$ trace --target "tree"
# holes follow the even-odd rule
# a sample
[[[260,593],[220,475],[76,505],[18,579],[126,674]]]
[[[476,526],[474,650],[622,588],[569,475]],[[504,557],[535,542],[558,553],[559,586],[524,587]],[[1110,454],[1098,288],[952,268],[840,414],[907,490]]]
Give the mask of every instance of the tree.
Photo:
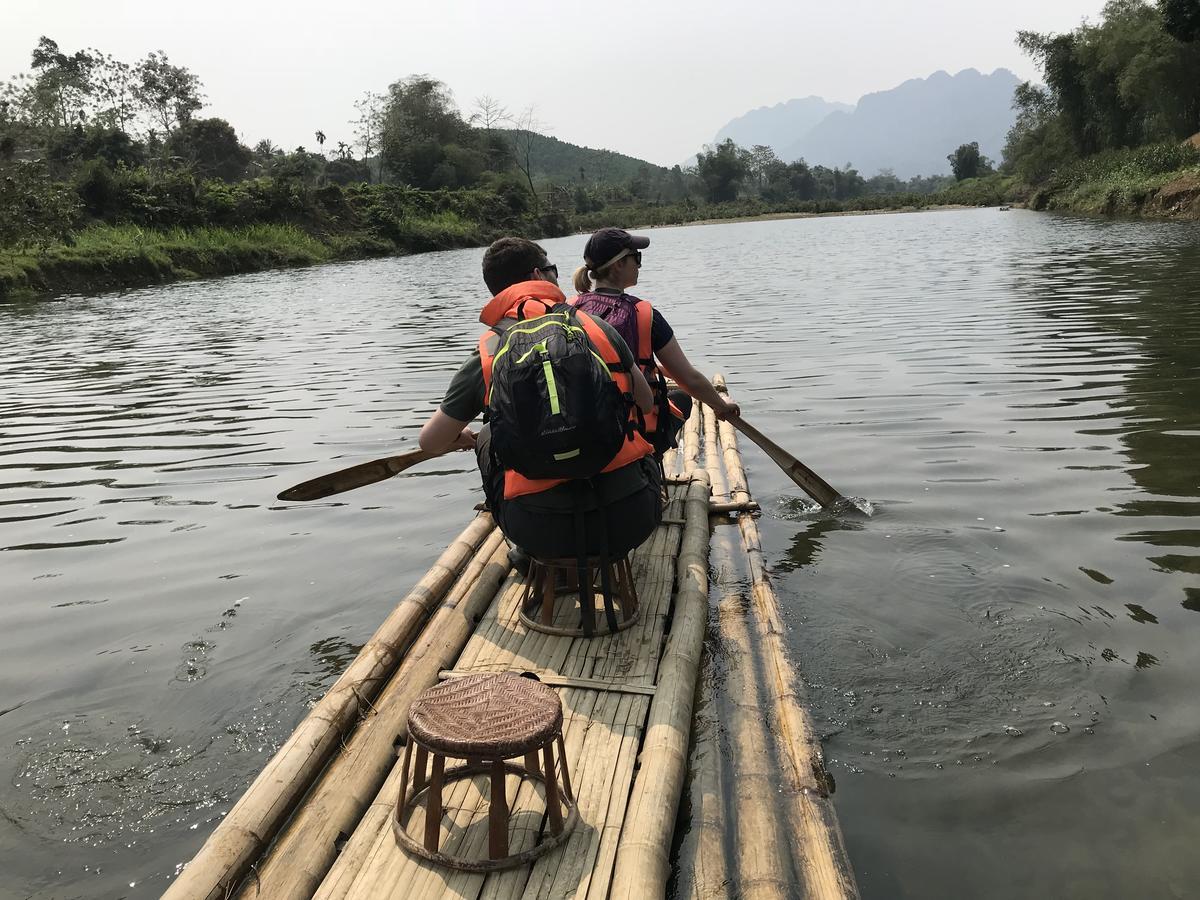
[[[92,54],[82,50],[70,55],[63,53],[56,42],[43,35],[32,53],[31,66],[35,74],[32,82],[28,84],[25,96],[25,107],[38,123],[52,129],[61,129],[87,121],[86,109],[88,101],[94,90],[91,76],[97,61]]]
[[[947,159],[950,163],[955,179],[959,181],[992,173],[993,169],[991,161],[980,153],[978,141],[960,145],[953,153],[948,155]]]
[[[510,133],[513,157],[516,166],[525,177],[532,201],[535,216],[539,214],[539,200],[533,178],[534,154],[541,136],[539,132],[547,126],[536,118],[536,108],[530,105],[516,118],[511,120],[514,127]]]
[[[175,132],[166,142],[168,154],[179,157],[201,178],[216,178],[231,182],[241,178],[254,155],[251,151],[240,143],[233,128],[226,120],[218,118],[191,119]]]
[[[1164,30],[1174,38],[1184,43],[1188,43],[1200,41],[1200,3],[1195,0],[1159,0],[1158,7],[1162,18]]]
[[[479,125],[489,134],[494,127],[510,118],[509,111],[500,102],[485,94],[475,100],[475,109],[468,121],[473,125]]]
[[[487,166],[486,156],[475,131],[460,117],[449,90],[442,82],[424,75],[414,75],[390,85],[381,116],[380,146],[383,163],[401,181],[418,188],[459,187],[474,184]]]
[[[0,247],[16,248],[44,246],[68,238],[79,212],[79,199],[69,187],[51,179],[47,171],[37,164],[28,162],[15,162],[0,167]]]
[[[353,104],[359,116],[349,124],[354,125],[354,134],[357,146],[361,149],[364,160],[378,151],[378,143],[385,96],[374,92],[367,91]]]
[[[92,122],[108,128],[128,131],[138,112],[138,108],[134,90],[136,79],[132,66],[109,55],[92,50],[94,62],[92,81],[94,110],[92,116]]]
[[[697,155],[696,172],[704,186],[706,197],[710,202],[725,202],[737,199],[739,185],[749,172],[749,167],[744,151],[735,144],[731,139],[727,139],[715,147],[707,146]]]
[[[318,129],[315,133],[315,138],[317,141],[320,148],[322,148],[326,140],[326,135],[322,130]]]
[[[771,146],[759,144],[752,147],[749,152],[749,172],[755,180],[757,188],[761,192],[767,180],[769,172],[781,162]]]
[[[204,106],[201,90],[202,86],[198,77],[183,67],[172,65],[164,53],[160,51],[151,53],[135,67],[134,97],[146,107],[156,124],[161,125],[165,138],[191,119],[192,115]]]

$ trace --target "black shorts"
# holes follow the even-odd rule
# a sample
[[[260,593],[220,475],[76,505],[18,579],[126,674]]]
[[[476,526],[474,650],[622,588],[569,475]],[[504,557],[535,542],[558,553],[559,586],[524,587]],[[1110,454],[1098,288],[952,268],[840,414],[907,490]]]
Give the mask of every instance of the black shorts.
[[[493,466],[490,453],[490,429],[485,425],[477,436],[476,453],[489,506],[506,538],[533,557],[545,559],[576,557],[580,552],[576,529],[576,511],[583,515],[584,553],[589,556],[606,555],[612,558],[621,557],[642,544],[660,523],[662,514],[660,471],[652,457],[646,457],[615,471],[601,474],[587,481],[572,481],[549,490],[508,500],[503,500],[503,473]]]

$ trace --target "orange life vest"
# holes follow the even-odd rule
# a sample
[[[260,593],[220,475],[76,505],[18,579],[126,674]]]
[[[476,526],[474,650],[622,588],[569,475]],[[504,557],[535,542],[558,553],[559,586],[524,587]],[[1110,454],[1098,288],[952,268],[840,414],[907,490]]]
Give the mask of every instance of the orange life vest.
[[[556,285],[543,281],[530,281],[512,285],[493,298],[480,313],[480,321],[490,328],[478,339],[485,391],[484,398],[485,409],[490,398],[493,362],[502,336],[493,329],[506,319],[531,319],[542,315],[557,304],[565,302],[565,296]],[[596,352],[604,361],[622,393],[632,398],[633,386],[631,373],[621,370],[620,356],[604,331],[591,317],[580,311],[577,316]],[[529,479],[512,469],[504,469],[504,499],[510,499],[544,491],[564,483],[569,479]],[[631,438],[623,442],[620,450],[601,471],[610,473],[653,453],[653,449],[636,427],[631,429]],[[638,414],[635,407],[631,412],[631,420]]]

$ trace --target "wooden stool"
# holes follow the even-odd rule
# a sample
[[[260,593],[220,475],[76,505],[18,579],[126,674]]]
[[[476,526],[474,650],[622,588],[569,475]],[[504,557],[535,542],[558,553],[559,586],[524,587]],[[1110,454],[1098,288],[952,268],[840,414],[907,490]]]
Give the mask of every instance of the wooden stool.
[[[609,595],[603,598],[607,628],[599,634],[612,634],[630,627],[637,621],[639,614],[637,593],[628,556],[609,560],[606,573],[601,570],[600,557],[588,557],[584,577],[591,590],[580,591],[578,585],[578,563],[575,558],[541,559],[533,558],[527,575],[519,612],[520,621],[530,629],[554,635],[592,637],[596,634],[595,611],[595,593],[602,585],[606,574],[610,588]],[[556,588],[559,572],[564,576],[564,585],[569,587],[565,597],[576,596],[580,602],[581,628],[570,628],[554,625],[555,614]],[[613,606],[619,600],[619,618]]]
[[[577,822],[578,814],[571,787],[562,733],[562,710],[557,692],[533,679],[502,673],[452,678],[423,692],[410,707],[400,793],[392,823],[397,843],[416,855],[460,870],[489,871],[525,864],[561,844]],[[443,786],[450,782],[480,774],[490,774],[488,859],[471,859],[439,852]],[[509,773],[544,783],[549,833],[535,846],[518,854],[509,855],[509,816],[504,781]],[[405,815],[425,792],[424,841],[419,844],[404,828]],[[557,745],[562,777],[561,788],[555,776],[554,746]],[[465,764],[446,770],[445,757],[467,760]],[[505,762],[523,756],[523,766]],[[431,771],[426,781],[426,764],[431,757]],[[409,771],[415,755],[410,792]]]

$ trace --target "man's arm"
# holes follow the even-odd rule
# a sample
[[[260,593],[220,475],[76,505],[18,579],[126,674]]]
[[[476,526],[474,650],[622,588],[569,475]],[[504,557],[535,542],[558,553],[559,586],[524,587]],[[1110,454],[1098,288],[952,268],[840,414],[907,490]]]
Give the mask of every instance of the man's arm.
[[[663,370],[678,383],[681,388],[692,397],[710,406],[715,412],[718,418],[723,420],[730,417],[740,417],[740,408],[738,404],[729,402],[717,392],[708,379],[689,362],[676,339],[672,338],[665,346],[655,354]]]
[[[640,368],[634,364],[631,371],[631,376],[635,403],[643,413],[649,412],[654,407],[654,399],[653,392]]]
[[[455,419],[438,408],[422,428],[419,437],[419,445],[422,450],[435,453],[446,452],[452,449],[473,449],[475,445],[475,435],[468,426],[467,422]]]

